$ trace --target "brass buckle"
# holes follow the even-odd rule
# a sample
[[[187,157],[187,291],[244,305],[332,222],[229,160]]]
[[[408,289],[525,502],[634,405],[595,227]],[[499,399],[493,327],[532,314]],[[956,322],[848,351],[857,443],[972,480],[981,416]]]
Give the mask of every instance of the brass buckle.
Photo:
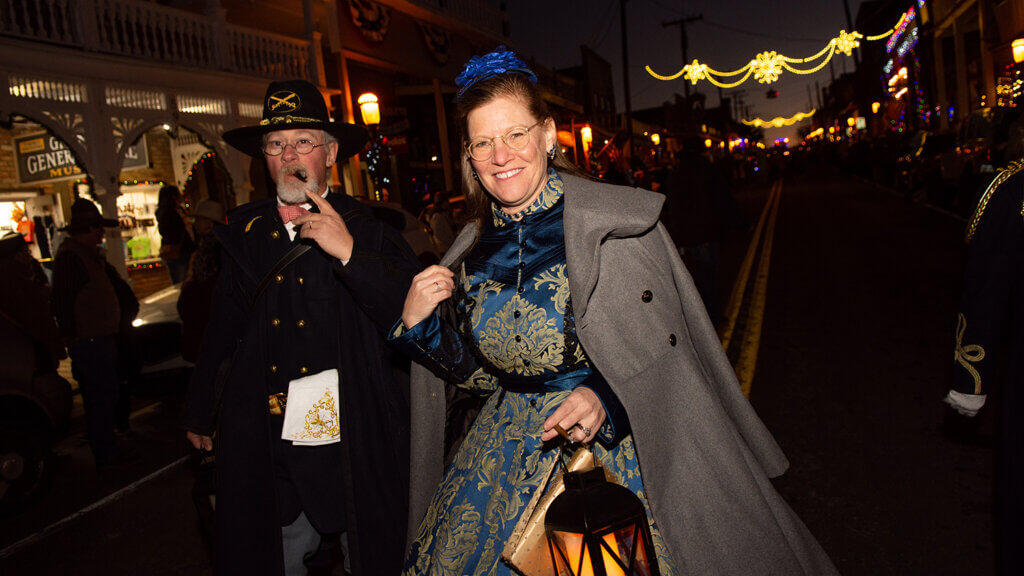
[[[270,414],[279,416],[284,414],[286,408],[287,398],[287,393],[276,393],[268,396],[268,403]]]

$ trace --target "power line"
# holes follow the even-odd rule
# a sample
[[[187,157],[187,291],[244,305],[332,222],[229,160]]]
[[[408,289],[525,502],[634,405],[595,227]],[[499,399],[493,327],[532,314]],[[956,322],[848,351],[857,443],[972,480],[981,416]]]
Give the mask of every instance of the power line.
[[[829,41],[829,39],[815,38],[801,38],[768,34],[746,30],[718,23],[712,21],[704,20],[704,24],[713,27],[749,36],[766,38],[776,40],[782,40],[813,43],[821,44]]]
[[[830,39],[801,38],[768,34],[761,32],[757,32],[722,24],[707,20],[703,20],[703,23],[717,28],[751,36],[771,39],[815,43],[821,43],[828,42]],[[678,16],[682,16],[685,13],[676,6],[669,5],[659,0],[646,0],[646,1],[659,7],[666,11]]]

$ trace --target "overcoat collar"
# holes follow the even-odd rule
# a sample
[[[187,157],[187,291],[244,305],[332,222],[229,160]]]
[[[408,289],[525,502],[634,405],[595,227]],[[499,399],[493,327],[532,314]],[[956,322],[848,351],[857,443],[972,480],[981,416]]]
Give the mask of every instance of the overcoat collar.
[[[640,235],[656,225],[664,199],[662,195],[644,190],[592,181],[565,174],[558,174],[564,184],[565,211],[563,224],[566,241],[566,255],[568,275],[574,310],[578,318],[582,318],[599,276],[599,254],[601,243],[607,238],[618,238]],[[473,222],[465,227],[442,260],[442,264],[452,268],[464,259],[475,243],[479,232],[479,223]]]

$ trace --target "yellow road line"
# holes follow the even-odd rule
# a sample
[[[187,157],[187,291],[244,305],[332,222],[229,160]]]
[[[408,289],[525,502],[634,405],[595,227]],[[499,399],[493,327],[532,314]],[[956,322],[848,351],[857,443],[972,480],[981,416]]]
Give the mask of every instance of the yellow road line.
[[[768,280],[775,227],[781,196],[782,181],[778,180],[777,186],[766,231],[753,288],[745,328],[735,369],[743,394],[749,397],[756,366],[766,301]]]
[[[725,323],[719,328],[719,336],[724,349],[728,349],[743,300],[754,258],[761,239],[764,225],[776,195],[781,189],[781,181],[777,180],[771,188],[768,199],[759,218],[750,244],[741,265],[739,273],[733,287],[725,312]]]

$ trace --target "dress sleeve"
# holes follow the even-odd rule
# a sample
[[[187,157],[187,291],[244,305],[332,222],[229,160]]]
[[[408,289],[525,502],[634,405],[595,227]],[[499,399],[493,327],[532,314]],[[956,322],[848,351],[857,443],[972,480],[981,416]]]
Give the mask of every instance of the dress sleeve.
[[[456,330],[441,320],[437,314],[432,314],[411,329],[407,329],[401,319],[396,323],[387,338],[402,352],[428,369],[437,376],[462,388],[479,393],[491,393],[497,388],[497,379],[483,370],[470,350]]]

